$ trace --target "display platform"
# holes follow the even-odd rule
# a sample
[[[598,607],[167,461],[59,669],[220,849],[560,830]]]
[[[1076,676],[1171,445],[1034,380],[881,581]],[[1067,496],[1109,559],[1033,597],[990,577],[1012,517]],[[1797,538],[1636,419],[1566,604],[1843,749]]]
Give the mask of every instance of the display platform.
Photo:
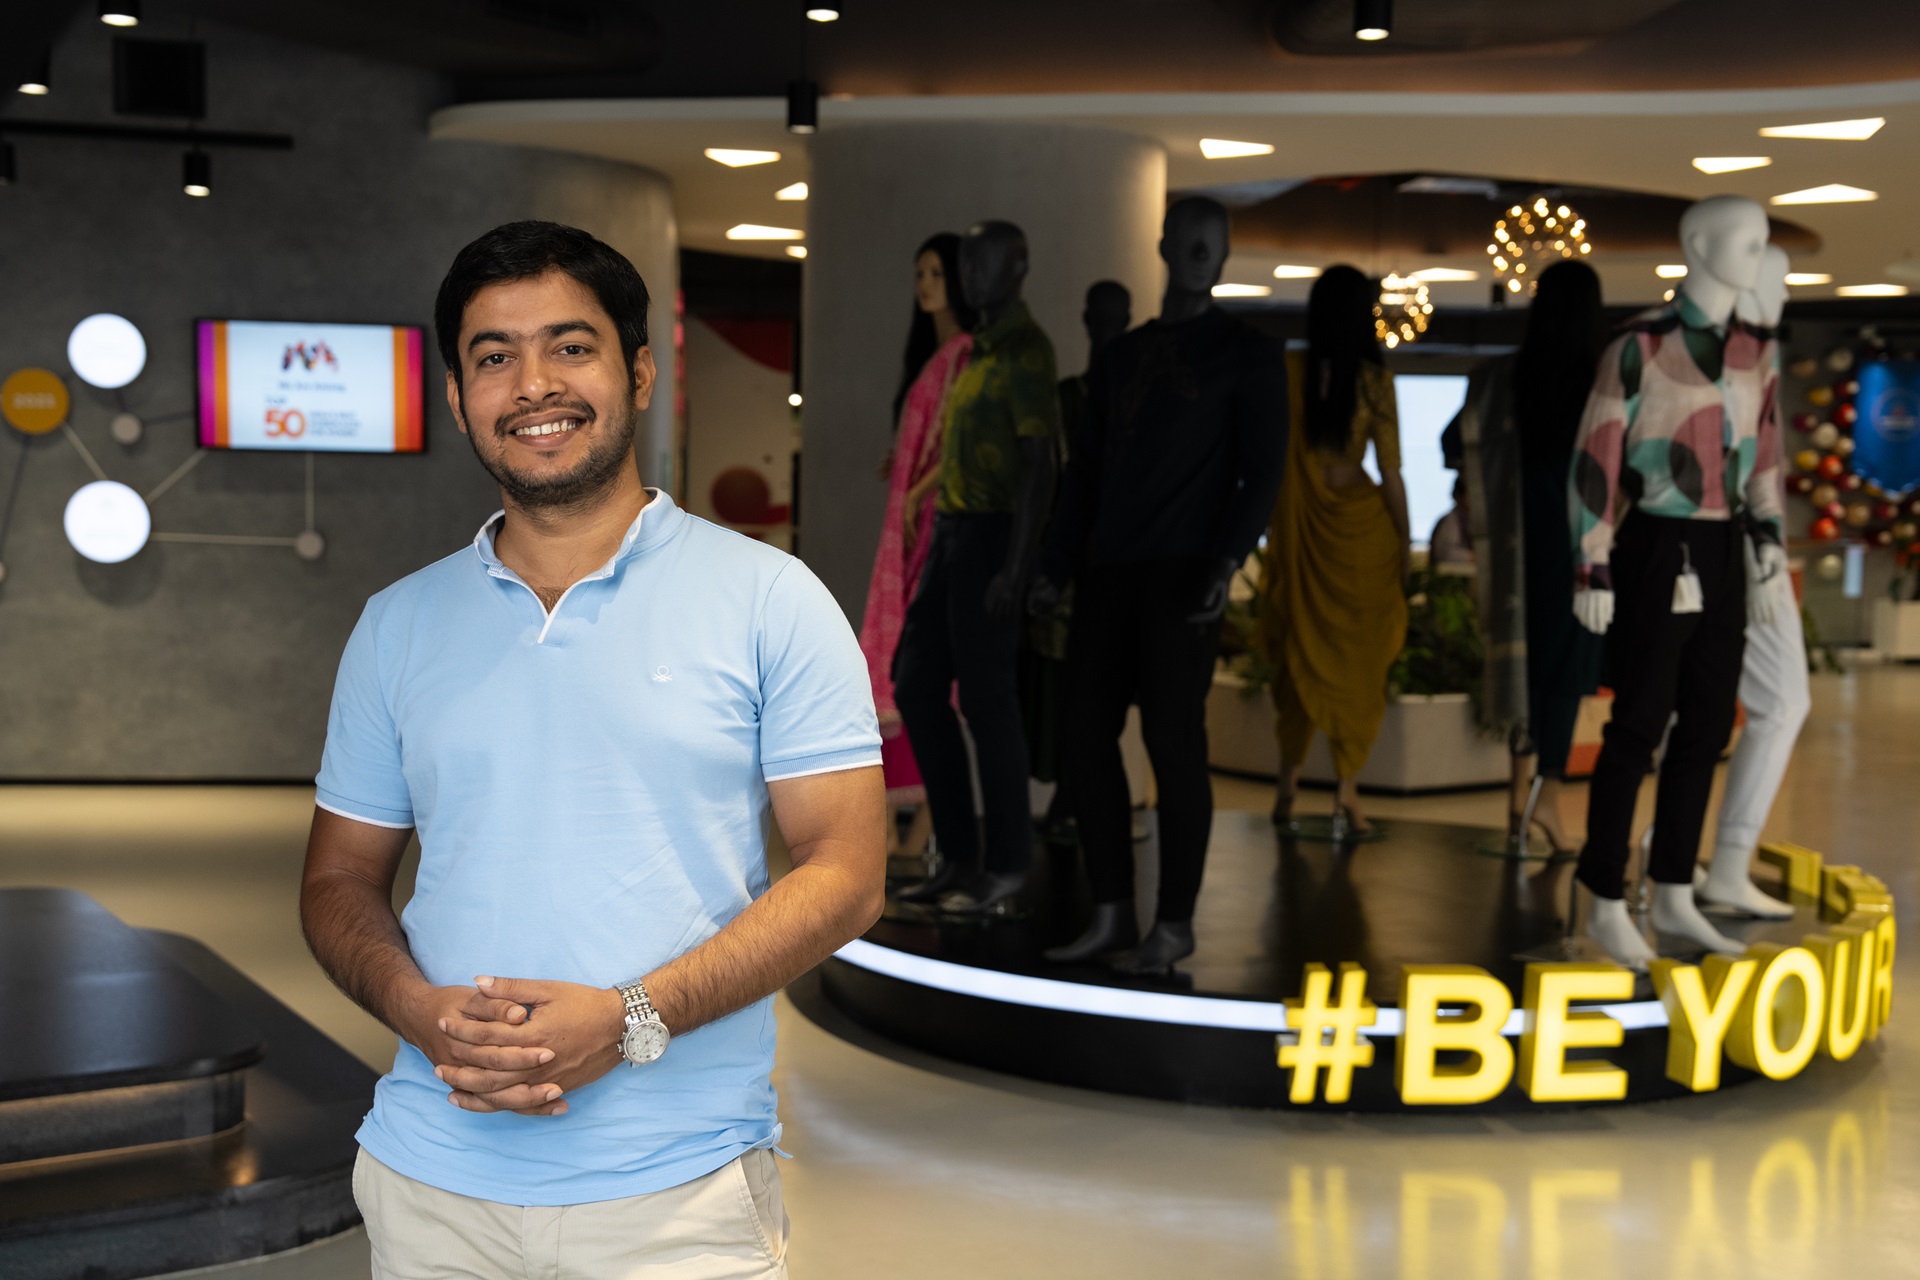
[[[178,935],[129,928],[82,894],[56,889],[8,889],[0,891],[0,993],[7,1035],[0,1043],[0,1274],[11,1280],[127,1280],[264,1257],[339,1234],[360,1222],[351,1189],[356,1129],[371,1103],[376,1073],[202,945]]]
[[[1496,1037],[1517,1051],[1510,1081],[1494,1095],[1460,1105],[1491,1111],[1543,1106],[1537,1043],[1525,1043],[1528,960],[1561,960],[1572,865],[1489,858],[1486,828],[1401,820],[1377,820],[1383,839],[1345,847],[1281,835],[1262,814],[1223,812],[1215,816],[1207,873],[1195,920],[1197,950],[1167,979],[1132,981],[1099,966],[1049,966],[1039,953],[1076,935],[1087,913],[1075,850],[1041,847],[1028,900],[1009,917],[970,923],[894,903],[874,929],[829,960],[820,975],[827,997],[858,1024],[885,1037],[950,1059],[1020,1076],[1110,1092],[1219,1105],[1394,1110],[1407,1107],[1397,1058],[1405,1026],[1401,987],[1405,966],[1467,966],[1491,976],[1512,1002]],[[1619,1098],[1579,1100],[1638,1102],[1697,1091],[1669,1077],[1669,1011],[1643,976],[1613,999],[1576,1001],[1548,1030],[1572,1076],[1610,1064],[1625,1071]],[[1301,1000],[1309,965],[1328,969],[1326,1000],[1336,1002],[1342,964],[1361,966],[1374,1020],[1347,1035],[1373,1047],[1370,1064],[1350,1057],[1351,1089],[1314,1088],[1303,1103],[1279,1058],[1305,1018],[1284,1003]],[[1839,927],[1805,880],[1807,858],[1819,885],[1819,856],[1807,853],[1776,891],[1798,909],[1790,922],[1726,921],[1731,936],[1800,958],[1804,939]],[[1478,1061],[1473,1053],[1434,1047],[1431,1024],[1473,1007],[1442,999],[1418,1024],[1430,1077],[1458,1077]],[[1781,977],[1760,981],[1758,960],[1739,982],[1768,991],[1768,1045],[1797,1040]],[[1718,1034],[1731,1040],[1733,990],[1708,965],[1708,994],[1727,997]],[[1755,1080],[1760,1073],[1720,1059],[1715,1039],[1715,1086]],[[1603,967],[1602,983],[1629,981],[1615,965],[1566,969],[1578,984]],[[1619,1023],[1618,1045],[1588,1048],[1607,1031],[1591,1013]],[[1865,996],[1850,996],[1841,1013],[1866,1020]],[[1884,964],[1890,976],[1891,919],[1886,917]],[[1872,951],[1869,941],[1848,944],[1855,961]],[[1768,1074],[1780,1074],[1778,1054],[1758,1063]],[[1318,1039],[1338,1041],[1338,1014]],[[1150,863],[1151,841],[1135,849]]]

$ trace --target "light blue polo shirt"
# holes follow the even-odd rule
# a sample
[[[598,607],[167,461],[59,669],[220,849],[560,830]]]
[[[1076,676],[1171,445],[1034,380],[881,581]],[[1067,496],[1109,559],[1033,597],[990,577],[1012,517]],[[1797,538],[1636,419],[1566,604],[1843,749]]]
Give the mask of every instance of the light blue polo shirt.
[[[423,856],[402,924],[420,970],[436,985],[469,984],[480,974],[613,986],[651,971],[713,936],[768,887],[769,781],[880,764],[879,734],[864,660],[845,616],[817,578],[794,557],[689,515],[656,491],[610,562],[569,589],[549,617],[536,596],[492,551],[497,513],[471,545],[373,596],[349,640],[337,678],[317,796],[321,807],[361,822],[417,830]],[[451,1105],[427,1058],[403,1040],[357,1138],[370,1154],[406,1176],[458,1194],[518,1205],[562,1205],[625,1197],[681,1185],[777,1139],[772,998],[676,1038],[657,1063],[625,1066],[569,1095],[570,1111],[560,1118],[468,1113]]]

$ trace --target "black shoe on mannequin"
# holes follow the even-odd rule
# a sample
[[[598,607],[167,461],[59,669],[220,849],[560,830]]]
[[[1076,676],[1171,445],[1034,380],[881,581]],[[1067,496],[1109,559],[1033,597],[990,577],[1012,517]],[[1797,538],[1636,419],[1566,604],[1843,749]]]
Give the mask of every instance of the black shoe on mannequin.
[[[1115,972],[1135,976],[1162,975],[1170,972],[1176,962],[1190,955],[1195,949],[1194,936],[1191,923],[1156,922],[1139,944],[1113,958],[1109,965]]]
[[[894,895],[894,901],[910,904],[933,904],[942,897],[975,881],[981,874],[977,861],[955,858],[945,860],[933,876],[904,889]]]
[[[1086,930],[1073,942],[1043,951],[1043,959],[1050,963],[1063,964],[1086,963],[1104,955],[1132,947],[1138,940],[1138,930],[1133,902],[1129,901],[1094,904],[1091,922]]]
[[[1017,897],[1024,887],[1027,879],[1025,872],[1003,873],[987,872],[957,885],[939,900],[939,909],[944,913],[956,916],[982,916],[991,914]]]

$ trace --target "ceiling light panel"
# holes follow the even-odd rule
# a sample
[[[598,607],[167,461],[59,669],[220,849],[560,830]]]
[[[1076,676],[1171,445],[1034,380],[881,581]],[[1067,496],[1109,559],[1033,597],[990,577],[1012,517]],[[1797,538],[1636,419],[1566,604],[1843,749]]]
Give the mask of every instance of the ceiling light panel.
[[[807,182],[797,182],[780,189],[774,194],[777,201],[806,201],[809,196],[809,188]]]
[[[1274,267],[1272,275],[1278,279],[1313,279],[1319,277],[1322,268],[1312,266],[1284,264]]]
[[[781,153],[777,151],[723,148],[706,148],[703,154],[708,158],[725,166],[734,168],[754,166],[776,162],[781,159]]]
[[[1868,284],[1841,286],[1835,290],[1836,294],[1843,297],[1904,297],[1910,292],[1906,286],[1888,283],[1873,283]]]
[[[1224,283],[1213,286],[1211,296],[1218,298],[1243,298],[1266,297],[1271,295],[1272,288],[1266,285]]]
[[[1480,277],[1479,273],[1473,270],[1439,267],[1434,267],[1415,271],[1404,277],[1408,281],[1427,284],[1477,281]]]
[[[1770,156],[1701,156],[1692,158],[1691,165],[1702,173],[1714,175],[1754,169],[1768,166],[1773,162]]]
[[[752,224],[738,224],[728,229],[725,236],[730,240],[753,241],[796,241],[804,238],[803,230]]]
[[[1831,140],[1865,140],[1874,136],[1886,122],[1882,117],[1868,118],[1760,128],[1759,135],[1767,137]]]
[[[791,244],[785,247],[785,253],[790,257],[797,259],[805,259],[808,255],[808,250],[805,245]]]
[[[1655,267],[1655,274],[1662,279],[1673,279],[1684,278],[1688,273],[1688,268],[1683,264],[1660,264]]]
[[[1808,286],[1823,285],[1831,283],[1833,277],[1828,273],[1806,272],[1790,272],[1785,277],[1785,283],[1791,286]]]
[[[1275,149],[1271,144],[1210,138],[1201,138],[1199,145],[1200,151],[1205,158],[1211,159],[1252,157],[1272,154]]]
[[[1873,201],[1878,199],[1878,193],[1844,184],[1837,183],[1776,195],[1769,202],[1774,205],[1795,205],[1840,203]]]

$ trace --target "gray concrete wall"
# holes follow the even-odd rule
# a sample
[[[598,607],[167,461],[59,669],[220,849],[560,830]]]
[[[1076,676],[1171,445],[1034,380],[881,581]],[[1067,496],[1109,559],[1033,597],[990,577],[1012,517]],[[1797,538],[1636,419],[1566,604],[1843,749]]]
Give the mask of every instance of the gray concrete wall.
[[[301,48],[201,23],[209,48],[210,126],[292,133],[296,151],[215,151],[212,198],[182,195],[179,148],[129,143],[17,138],[19,183],[0,190],[0,375],[30,364],[66,373],[65,338],[75,321],[101,310],[133,319],[149,340],[148,370],[124,392],[126,406],[152,420],[142,443],[123,449],[107,435],[117,397],[74,382],[73,425],[109,476],[145,492],[194,452],[191,319],[201,317],[428,323],[437,284],[458,247],[496,223],[536,215],[585,226],[634,258],[653,289],[663,382],[650,453],[657,460],[670,437],[672,308],[678,261],[669,189],[658,176],[627,166],[546,152],[428,140],[423,124],[439,90],[426,74]],[[0,583],[0,778],[302,778],[317,769],[337,657],[367,595],[467,543],[498,498],[440,399],[441,365],[428,355],[428,453],[412,457],[322,456],[317,459],[317,526],[330,543],[324,560],[304,564],[285,549],[156,544],[118,567],[86,563],[64,542],[60,515],[71,492],[93,477],[58,433],[31,444]],[[153,506],[156,530],[289,535],[302,527],[301,457],[214,453]],[[108,32],[87,12],[55,50],[56,94],[36,101],[8,93],[8,116],[108,120]],[[164,3],[149,3],[143,34],[182,36],[185,22]],[[0,427],[0,494],[21,461],[20,436]]]
[[[912,307],[912,254],[927,235],[1000,218],[1019,224],[1028,236],[1032,264],[1024,295],[1055,346],[1063,374],[1084,368],[1087,344],[1080,319],[1086,287],[1102,278],[1118,279],[1133,291],[1136,322],[1157,313],[1165,273],[1156,251],[1167,186],[1165,152],[1153,141],[1110,130],[1049,124],[939,124],[829,126],[813,140],[803,320],[804,419],[800,553],[858,624],[885,502],[885,485],[874,475],[891,442],[890,410]]]

